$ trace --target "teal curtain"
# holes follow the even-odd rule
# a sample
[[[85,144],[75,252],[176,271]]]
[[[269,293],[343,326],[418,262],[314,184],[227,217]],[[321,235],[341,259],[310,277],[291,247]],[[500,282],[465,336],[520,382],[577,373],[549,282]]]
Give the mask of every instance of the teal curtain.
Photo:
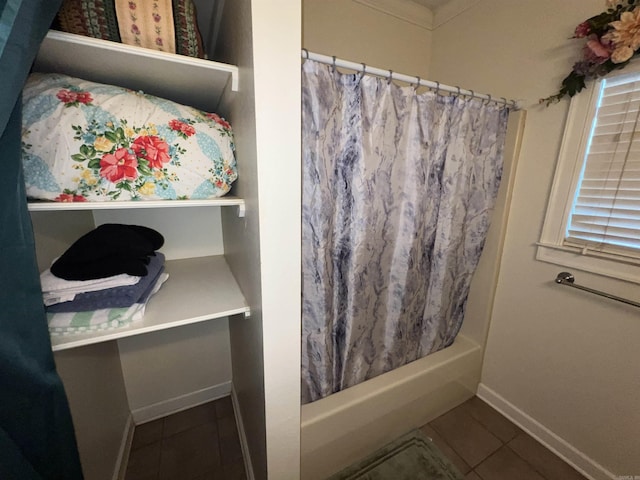
[[[73,427],[64,388],[55,368],[41,294],[32,227],[27,209],[21,162],[21,91],[38,48],[62,0],[0,0],[0,274],[0,480],[60,479],[73,480],[82,478]]]

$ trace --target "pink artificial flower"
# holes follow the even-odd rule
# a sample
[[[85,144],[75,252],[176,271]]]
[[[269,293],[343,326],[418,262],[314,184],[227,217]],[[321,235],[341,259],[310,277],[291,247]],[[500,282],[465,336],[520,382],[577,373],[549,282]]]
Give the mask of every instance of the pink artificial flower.
[[[141,136],[135,139],[131,146],[131,148],[138,157],[146,159],[149,163],[150,168],[162,168],[164,164],[170,162],[169,149],[169,145],[163,140],[160,137],[152,135],[148,135],[146,136]]]
[[[159,21],[160,23],[161,17],[158,13],[153,13],[152,15],[154,20],[157,24]]]
[[[590,34],[591,30],[589,25],[587,21],[580,23],[575,29],[574,36],[574,38],[583,38]]]
[[[100,175],[113,183],[123,179],[128,179],[132,180],[136,178],[138,174],[137,170],[138,162],[135,154],[130,152],[127,148],[118,148],[114,154],[105,154],[100,161]]]
[[[603,63],[610,58],[611,54],[611,49],[601,43],[600,39],[594,36],[592,39],[588,40],[586,44],[585,55],[586,59],[594,63],[598,64]]]

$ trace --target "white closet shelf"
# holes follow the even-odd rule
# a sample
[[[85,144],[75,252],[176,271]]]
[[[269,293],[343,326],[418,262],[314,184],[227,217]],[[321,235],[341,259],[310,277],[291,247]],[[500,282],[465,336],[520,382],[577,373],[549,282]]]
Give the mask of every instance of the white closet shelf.
[[[164,269],[170,276],[157,293],[150,299],[142,320],[124,328],[109,330],[88,332],[70,335],[56,335],[51,337],[53,351],[68,349],[181,326],[238,314],[249,315],[250,309],[240,289],[223,256],[202,257],[167,261]]]
[[[61,73],[91,81],[115,85],[134,90],[141,90],[146,93],[211,112],[216,112],[220,98],[228,83],[232,91],[238,91],[238,66],[159,51],[52,30],[47,33],[34,64],[34,71],[53,73]]]
[[[127,209],[162,208],[199,207],[230,206],[238,206],[241,211],[244,211],[245,203],[244,199],[229,195],[221,197],[203,200],[172,200],[144,201],[119,201],[97,202],[62,202],[40,201],[29,201],[28,206],[28,210],[33,211],[63,211],[86,210],[104,210]]]

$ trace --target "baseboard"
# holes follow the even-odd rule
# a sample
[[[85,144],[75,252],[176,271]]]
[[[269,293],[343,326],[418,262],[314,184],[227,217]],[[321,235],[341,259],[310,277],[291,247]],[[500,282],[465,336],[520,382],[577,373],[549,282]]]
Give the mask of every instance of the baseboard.
[[[136,425],[148,422],[190,408],[227,396],[231,393],[231,382],[226,382],[193,392],[137,409],[132,411],[133,420]]]
[[[129,456],[133,439],[135,424],[134,425],[133,415],[129,414],[123,433],[121,444],[115,466],[113,480],[124,480],[125,478]]]
[[[231,396],[238,430],[244,461],[247,480],[255,480],[250,454],[250,452],[242,418],[241,410],[239,407],[239,403],[235,389],[231,388]]]
[[[563,439],[482,383],[478,387],[477,396],[498,411],[568,463],[590,480],[614,480],[619,478],[578,450]]]

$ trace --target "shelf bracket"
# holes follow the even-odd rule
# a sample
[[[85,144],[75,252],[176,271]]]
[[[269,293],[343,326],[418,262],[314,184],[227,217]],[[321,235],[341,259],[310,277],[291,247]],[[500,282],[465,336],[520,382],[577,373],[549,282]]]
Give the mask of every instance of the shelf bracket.
[[[251,317],[251,311],[249,310],[250,311],[245,311],[244,314],[245,319],[247,319]]]
[[[238,205],[238,208],[237,213],[239,218],[244,218],[246,213],[245,203],[243,201],[242,203]]]

